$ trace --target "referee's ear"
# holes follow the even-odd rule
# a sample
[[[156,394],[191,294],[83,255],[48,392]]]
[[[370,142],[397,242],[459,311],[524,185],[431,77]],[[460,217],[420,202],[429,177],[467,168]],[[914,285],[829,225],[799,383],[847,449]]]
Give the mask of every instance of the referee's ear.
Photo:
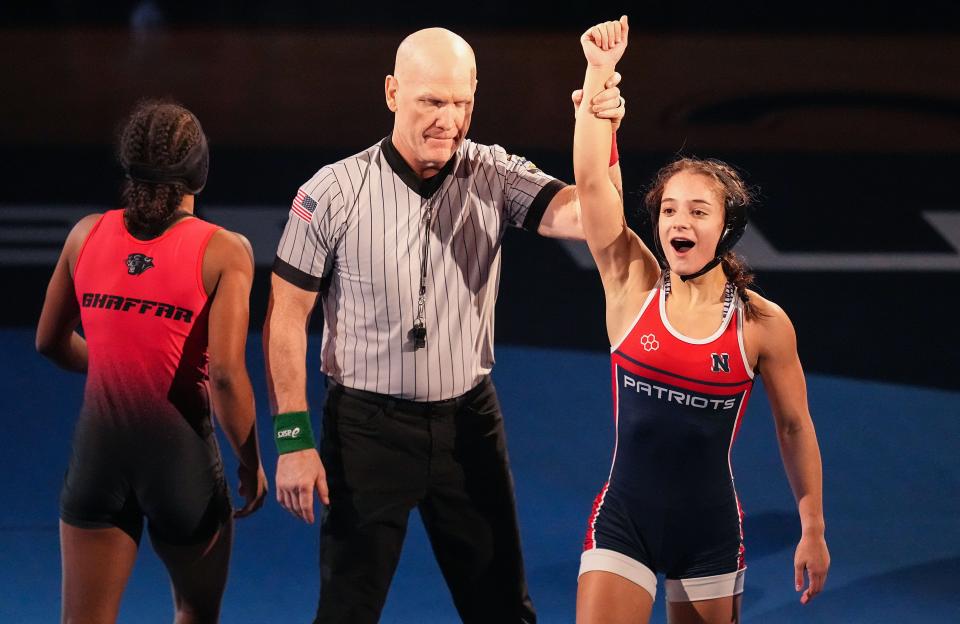
[[[387,75],[385,79],[385,97],[387,106],[391,112],[397,113],[397,102],[396,98],[398,87],[398,80],[392,75]]]

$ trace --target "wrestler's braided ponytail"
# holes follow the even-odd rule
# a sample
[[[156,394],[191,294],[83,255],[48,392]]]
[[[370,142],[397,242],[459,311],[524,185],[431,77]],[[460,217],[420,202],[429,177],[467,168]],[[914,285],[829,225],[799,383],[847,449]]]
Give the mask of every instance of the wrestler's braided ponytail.
[[[134,162],[150,166],[162,166],[181,161],[190,149],[201,141],[201,131],[188,111],[180,105],[169,101],[146,100],[139,103],[125,123],[121,132],[118,150],[119,163],[126,169]],[[161,234],[173,219],[187,189],[181,183],[153,183],[134,180],[127,177],[121,191],[127,227],[133,234],[148,238]]]

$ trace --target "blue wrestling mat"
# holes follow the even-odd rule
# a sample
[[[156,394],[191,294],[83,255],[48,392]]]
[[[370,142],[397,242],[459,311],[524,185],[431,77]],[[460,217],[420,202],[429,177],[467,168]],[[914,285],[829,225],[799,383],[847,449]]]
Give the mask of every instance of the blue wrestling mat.
[[[764,623],[959,622],[960,610],[956,581],[960,576],[960,472],[960,393],[809,375],[809,398],[824,458],[827,535],[833,563],[824,593],[804,608],[792,588],[792,559],[800,527],[779,455],[770,411],[760,387],[755,393],[734,449],[733,464],[745,517],[747,571],[743,621]],[[503,405],[514,472],[530,591],[543,624],[573,622],[577,572],[584,527],[594,496],[607,477],[613,444],[608,358],[604,354],[500,346],[494,375]],[[0,330],[0,408],[7,430],[0,459],[4,503],[0,511],[0,621],[22,624],[58,621],[60,613],[57,499],[68,456],[69,442],[82,394],[83,376],[61,372],[34,352],[31,329]],[[318,592],[317,529],[294,519],[279,507],[273,494],[256,516],[239,521],[221,620],[227,623],[306,622],[311,621]],[[442,623],[459,621],[420,523],[413,520],[382,619],[383,623]],[[124,597],[120,623],[171,622],[173,610],[166,573],[144,538],[139,559]],[[271,441],[260,339],[257,333],[248,344],[248,366],[258,399],[259,429],[267,471],[272,483],[276,457]],[[311,402],[318,414],[322,395],[320,379],[313,370]],[[235,486],[235,463],[226,445],[222,444],[231,484]],[[665,622],[662,591],[652,621]],[[319,341],[313,337],[310,359],[315,370]]]

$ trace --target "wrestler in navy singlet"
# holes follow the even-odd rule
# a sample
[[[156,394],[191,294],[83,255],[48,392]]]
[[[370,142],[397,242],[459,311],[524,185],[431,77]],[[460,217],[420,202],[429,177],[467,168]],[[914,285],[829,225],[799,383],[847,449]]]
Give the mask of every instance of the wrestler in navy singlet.
[[[716,333],[704,339],[690,339],[671,327],[665,313],[666,291],[662,282],[649,294],[628,334],[611,351],[616,443],[610,477],[597,497],[588,524],[580,574],[593,570],[613,571],[637,583],[655,596],[657,573],[666,574],[668,601],[702,600],[741,593],[744,565],[740,507],[735,490],[729,454],[753,386],[754,373],[746,357],[743,340],[743,306],[728,284],[722,321]]]

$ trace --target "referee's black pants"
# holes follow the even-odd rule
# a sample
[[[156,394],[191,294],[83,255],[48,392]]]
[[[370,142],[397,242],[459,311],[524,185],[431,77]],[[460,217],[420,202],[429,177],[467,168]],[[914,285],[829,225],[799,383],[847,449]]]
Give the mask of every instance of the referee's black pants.
[[[524,576],[513,487],[500,408],[494,385],[489,378],[461,397],[431,404],[399,400],[330,383],[325,409],[320,454],[326,470],[331,502],[322,522],[320,546],[321,593],[315,624],[377,623],[399,558],[411,509],[418,508],[438,562],[461,618],[467,623],[500,624],[534,623],[536,618]]]

